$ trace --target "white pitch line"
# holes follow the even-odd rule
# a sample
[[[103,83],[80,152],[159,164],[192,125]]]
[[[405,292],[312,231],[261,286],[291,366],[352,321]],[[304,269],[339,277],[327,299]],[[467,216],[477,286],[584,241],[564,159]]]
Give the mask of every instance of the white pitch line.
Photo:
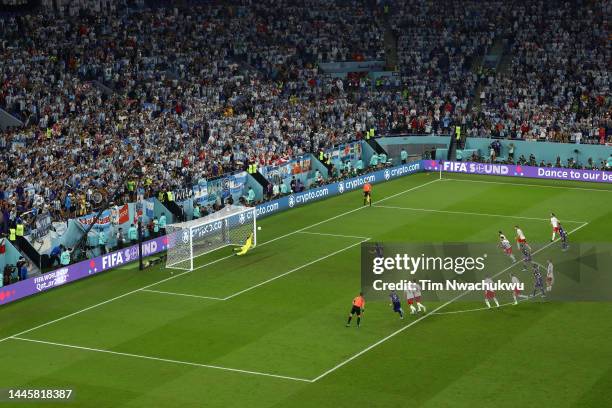
[[[514,301],[502,304],[498,307],[483,307],[471,309],[452,311],[431,313],[437,315],[444,315],[464,313],[474,312],[488,310],[494,310],[511,305],[514,305]],[[531,296],[526,298],[519,299],[517,303],[521,303],[532,299],[536,297],[540,296],[540,294],[536,294],[535,296]]]
[[[41,324],[13,335],[14,336],[19,336],[74,316],[130,295],[176,278],[192,271],[186,271],[181,273],[173,275],[169,277],[153,283],[117,296],[57,318]],[[259,245],[260,246],[273,242],[277,240],[319,225],[340,217],[365,208],[366,207],[358,207],[327,219],[313,224],[282,236],[274,238]],[[428,185],[439,180],[437,179],[419,185],[379,200],[379,202],[383,201]],[[230,255],[207,263],[194,269],[199,269],[216,263],[229,258],[234,255]],[[0,343],[10,338],[11,336],[0,339]]]
[[[54,346],[76,349],[87,351],[104,353],[127,357],[137,358],[164,362],[199,367],[235,372],[246,374],[256,375],[303,382],[311,382],[311,380],[300,378],[261,372],[206,364],[156,357],[108,350],[74,345],[54,342],[20,337],[12,336],[9,339],[21,341],[37,343]]]
[[[223,300],[228,300],[237,296],[266,284],[280,278],[295,272],[316,263],[340,253],[366,242],[369,238],[336,251],[332,253],[312,261],[279,275],[245,289],[244,289],[224,298]]]
[[[415,208],[394,206],[382,205],[374,205],[374,207],[392,209],[415,211],[442,213],[455,214],[462,215],[483,216],[516,219],[536,220],[541,221],[550,221],[550,218],[540,218],[521,216],[517,216],[501,214],[482,213],[468,212],[457,211],[447,210],[442,210],[422,208]],[[585,223],[585,221],[564,220],[564,222],[581,224]]]
[[[205,296],[190,294],[181,293],[175,292],[161,291],[149,289],[143,289],[140,291],[144,292],[148,292],[162,294],[180,296],[197,298],[215,300],[224,300],[223,298],[215,297]]]
[[[509,185],[520,186],[537,187],[558,189],[575,190],[593,191],[602,192],[612,192],[612,190],[599,189],[591,188],[579,187],[565,186],[561,186],[541,185],[537,184],[517,183],[496,181],[476,180],[461,179],[451,178],[442,179],[447,181],[468,182],[475,183],[496,184]],[[557,181],[562,181],[561,179]]]
[[[460,294],[436,308],[429,313],[406,325],[366,348],[345,360],[316,377],[311,382],[315,382],[321,379],[340,368],[362,355],[374,348],[399,334],[410,327],[421,321],[429,316],[439,314],[437,312],[452,303],[469,293],[469,290]],[[518,261],[492,276],[493,279],[515,266],[520,264],[522,261]],[[549,243],[532,253],[533,256],[560,240],[558,239]],[[568,235],[574,233],[588,224],[587,222],[569,232]]]
[[[305,234],[316,235],[325,236],[356,239],[369,239],[368,237],[349,235],[337,234],[325,233],[317,232],[305,231],[301,231],[298,233]]]

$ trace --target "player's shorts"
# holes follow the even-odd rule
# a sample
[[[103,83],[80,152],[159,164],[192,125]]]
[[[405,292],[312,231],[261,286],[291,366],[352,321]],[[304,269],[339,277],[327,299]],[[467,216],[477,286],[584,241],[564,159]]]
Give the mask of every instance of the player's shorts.
[[[522,291],[519,289],[514,289],[514,294],[515,296],[519,296],[520,295]]]
[[[361,308],[357,306],[352,306],[352,308],[350,314],[352,315],[356,314],[359,315],[361,314]]]
[[[366,191],[362,192],[364,193],[364,198],[367,197],[371,197],[371,191]]]
[[[547,285],[550,285],[548,286],[552,285],[553,279],[551,278],[546,278],[546,281]]]
[[[554,233],[558,233],[559,231],[559,227],[553,227],[553,231]]]
[[[414,299],[412,298],[408,298],[407,301],[408,304],[411,305],[414,303]]]
[[[414,300],[416,303],[420,303],[421,299],[421,296],[416,296],[414,299]]]
[[[511,255],[512,253],[512,248],[510,247],[506,248],[504,248],[504,253],[507,255]]]
[[[487,299],[491,299],[495,298],[495,292],[493,291],[485,291],[485,298]]]
[[[399,302],[394,302],[393,305],[393,311],[395,312],[399,312],[401,309],[401,303]]]
[[[517,237],[517,242],[523,244],[527,243],[526,242],[526,239],[518,238]]]

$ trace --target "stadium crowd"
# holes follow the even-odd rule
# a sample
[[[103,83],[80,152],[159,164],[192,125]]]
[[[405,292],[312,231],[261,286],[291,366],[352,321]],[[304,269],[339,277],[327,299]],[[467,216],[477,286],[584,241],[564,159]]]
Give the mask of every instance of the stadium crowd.
[[[108,7],[108,11],[73,16],[38,13],[0,18],[0,106],[22,120],[25,126],[0,132],[0,202],[5,232],[9,221],[26,211],[48,209],[56,220],[89,213],[95,206],[95,192],[107,197],[122,191],[124,202],[138,193],[146,196],[244,168],[250,163],[274,164],[294,156],[361,138],[374,127],[378,132],[447,133],[458,123],[469,135],[539,137],[547,140],[570,141],[581,131],[583,140],[594,140],[595,128],[610,126],[609,66],[610,48],[600,41],[606,36],[603,18],[610,9],[610,0],[581,9],[577,22],[591,30],[581,30],[571,26],[573,6],[547,7],[541,2],[507,9],[499,2],[408,1],[389,15],[373,2],[320,0],[240,1],[231,6],[211,2],[201,6],[140,8]],[[367,77],[351,74],[345,81],[327,76],[317,68],[323,61],[385,59],[384,34],[388,23],[396,34],[400,75],[371,83]],[[514,36],[512,66],[505,74],[484,78],[473,69],[476,58],[490,50],[496,38]],[[137,159],[146,166],[145,176],[122,183]],[[476,87],[483,79],[486,83],[480,110],[470,108]]]
[[[511,16],[513,41],[511,50],[512,58],[508,70],[494,78],[490,78],[483,90],[482,108],[471,130],[471,134],[499,137],[511,137],[563,142],[598,143],[605,138],[605,128],[611,126],[610,62],[612,58],[609,35],[608,18],[612,12],[612,1],[593,2],[579,1],[558,3],[553,7],[546,1],[525,2],[513,7]]]

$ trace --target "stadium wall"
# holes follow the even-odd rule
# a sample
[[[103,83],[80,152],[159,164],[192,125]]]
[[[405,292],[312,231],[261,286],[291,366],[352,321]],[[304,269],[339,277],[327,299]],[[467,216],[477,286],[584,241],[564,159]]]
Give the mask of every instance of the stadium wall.
[[[426,151],[430,153],[433,147],[437,150],[444,149],[445,152],[450,142],[450,135],[437,136],[427,135],[415,135],[411,136],[407,135],[405,136],[386,136],[377,139],[378,143],[387,151],[389,158],[392,158],[394,162],[399,163],[401,150],[404,148],[410,157],[417,157],[420,159]],[[436,157],[446,158],[446,155]]]
[[[502,146],[500,157],[504,159],[508,158],[508,151],[510,143],[514,144],[515,149],[514,156],[516,161],[522,154],[528,159],[530,154],[534,154],[538,163],[543,160],[547,163],[555,163],[558,155],[564,165],[568,158],[575,158],[580,165],[586,165],[588,158],[592,158],[596,164],[607,160],[612,154],[612,146],[604,145],[558,143],[548,142],[538,142],[521,140],[480,138],[468,137],[463,152],[463,157],[467,158],[473,151],[478,150],[482,156],[488,156],[490,143],[498,139]],[[435,136],[407,135],[409,136],[388,136],[377,139],[379,143],[389,152],[389,156],[396,160],[402,147],[406,148],[409,154],[418,153],[418,146],[435,146],[441,154],[437,158],[445,157],[449,142],[449,135]]]
[[[606,160],[612,153],[612,146],[585,144],[576,144],[512,140],[504,139],[499,140],[502,146],[500,157],[507,158],[510,143],[513,143],[515,148],[514,156],[516,161],[522,154],[528,159],[530,154],[534,154],[538,163],[543,160],[547,163],[555,164],[557,156],[559,156],[563,164],[567,164],[567,159],[574,158],[580,165],[586,165],[589,157],[593,159],[596,164]],[[465,149],[471,149],[480,150],[480,154],[484,156],[488,156],[489,146],[494,139],[482,138],[467,138]],[[578,153],[574,152],[578,149]]]

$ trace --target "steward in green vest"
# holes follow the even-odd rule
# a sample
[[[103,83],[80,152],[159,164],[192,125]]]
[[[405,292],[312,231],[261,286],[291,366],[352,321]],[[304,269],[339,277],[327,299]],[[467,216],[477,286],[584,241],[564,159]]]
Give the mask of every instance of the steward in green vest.
[[[156,216],[155,218],[154,216],[153,225],[153,229],[154,235],[156,238],[159,234],[159,221]]]
[[[9,231],[9,240],[11,241],[15,241],[16,239],[16,229],[14,228],[10,228]]]
[[[404,149],[403,148],[400,154],[401,163],[404,164],[406,164],[408,158],[408,154],[406,150]]]
[[[60,263],[62,266],[66,266],[70,264],[71,260],[71,256],[70,252],[67,248],[61,253],[60,258]]]
[[[24,226],[22,223],[18,223],[16,226],[16,236],[19,237],[23,237],[24,235]]]
[[[130,243],[135,244],[137,241],[138,237],[138,233],[137,229],[134,224],[131,224],[130,228],[128,230],[128,239],[132,242]]]
[[[107,238],[106,233],[102,230],[100,230],[98,234],[98,243],[100,250],[101,254],[103,255],[107,253],[106,248]]]
[[[375,131],[373,127],[366,131],[366,140],[368,140],[374,137],[375,133]]]
[[[162,234],[163,235],[167,234],[166,233],[166,224],[167,222],[165,213],[162,213],[159,219],[159,227]]]
[[[460,126],[456,126],[455,129],[456,141],[456,145],[458,149],[460,147],[461,137],[461,128]]]

